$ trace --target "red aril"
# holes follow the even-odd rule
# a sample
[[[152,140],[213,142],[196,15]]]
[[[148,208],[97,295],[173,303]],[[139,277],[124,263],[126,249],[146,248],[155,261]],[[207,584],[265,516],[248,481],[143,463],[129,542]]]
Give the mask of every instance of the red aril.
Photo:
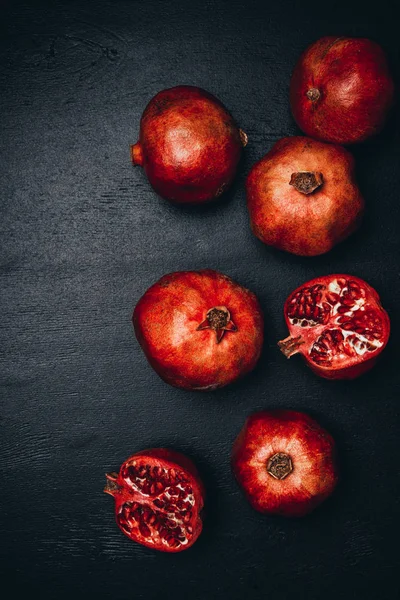
[[[388,315],[381,305],[377,292],[364,281],[352,275],[336,274],[317,278],[306,283],[295,290],[285,302],[284,313],[290,336],[277,344],[288,359],[298,353],[302,355],[311,369],[319,375],[328,379],[353,379],[370,369],[386,345],[390,334],[390,323]]]
[[[151,186],[160,196],[173,202],[186,204],[207,202],[220,196],[232,183],[243,148],[247,142],[247,135],[238,128],[231,115],[219,100],[204,90],[190,86],[178,86],[158,93],[147,106],[141,118],[139,140],[131,149],[132,164],[143,166]]]
[[[304,51],[293,72],[290,88],[290,101],[293,115],[298,125],[307,135],[324,141],[345,144],[360,142],[382,130],[388,112],[393,102],[394,84],[383,50],[378,44],[368,39],[339,37],[330,36],[321,38]]]
[[[116,521],[122,532],[132,540],[153,549],[166,552],[179,552],[187,549],[194,544],[202,530],[201,511],[204,504],[204,489],[194,464],[185,456],[169,449],[157,448],[136,453],[125,461],[121,467],[119,473],[110,473],[106,475],[107,483],[104,491],[114,497]]]
[[[341,146],[322,143],[306,137],[289,137],[279,140],[267,154],[254,165],[246,181],[247,203],[253,232],[264,243],[294,254],[305,256],[315,256],[329,251],[334,245],[348,237],[359,225],[364,209],[364,201],[357,186],[354,175],[354,161],[352,155]]]
[[[251,505],[259,512],[294,517],[303,516],[310,512],[332,493],[336,485],[338,478],[335,454],[335,444],[330,434],[304,413],[287,410],[261,411],[248,417],[242,430],[234,443],[232,455],[232,467],[237,480],[244,491]]]
[[[185,389],[209,391],[227,385],[253,369],[260,355],[263,341],[263,316],[256,296],[227,276],[212,270],[173,272],[163,277],[146,291],[135,307],[133,315],[133,323],[136,336],[150,364],[162,379],[171,385]]]

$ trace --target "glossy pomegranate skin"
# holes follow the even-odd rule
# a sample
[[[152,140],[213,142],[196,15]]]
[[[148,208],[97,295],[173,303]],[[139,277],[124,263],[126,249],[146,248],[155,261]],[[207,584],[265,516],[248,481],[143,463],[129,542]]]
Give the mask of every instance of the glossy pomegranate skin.
[[[163,448],[153,448],[136,453],[127,459],[121,467],[119,473],[107,473],[107,484],[104,491],[114,497],[116,521],[122,532],[133,541],[155,550],[172,553],[180,552],[191,547],[198,538],[202,530],[201,512],[204,505],[205,494],[203,485],[195,466],[192,461],[182,454],[172,450]]]
[[[350,144],[360,142],[381,131],[388,112],[393,103],[394,85],[384,52],[378,44],[368,39],[339,37],[322,37],[305,50],[295,68],[291,79],[290,90],[290,101],[293,115],[298,125],[307,135],[324,141],[342,144]]]
[[[373,367],[388,341],[390,333],[390,321],[387,312],[383,309],[377,292],[363,280],[353,275],[341,274],[334,274],[314,279],[305,283],[291,293],[284,305],[284,313],[290,336],[278,344],[284,354],[289,358],[297,353],[301,354],[310,368],[318,375],[327,379],[353,379],[368,371]]]
[[[133,315],[133,323],[136,336],[150,364],[162,379],[171,385],[189,390],[209,391],[227,385],[253,369],[259,357],[263,341],[263,315],[256,296],[227,276],[212,270],[173,272],[164,276],[146,291],[135,307]],[[219,317],[222,321],[217,328]],[[214,326],[210,325],[209,317]],[[209,311],[215,312],[209,316]]]
[[[297,255],[314,256],[328,252],[333,246],[347,237],[359,226],[364,210],[364,201],[355,181],[354,170],[354,160],[351,154],[341,146],[323,143],[306,137],[295,136],[280,139],[267,154],[253,166],[246,183],[247,202],[252,230],[259,239],[266,244]],[[315,182],[310,191],[310,176]]]
[[[306,414],[289,410],[272,410],[258,412],[248,417],[242,430],[234,443],[232,454],[232,468],[238,482],[243,489],[248,500],[254,509],[262,513],[281,515],[287,517],[299,517],[308,514],[332,494],[338,480],[335,444],[331,435]],[[269,470],[274,463],[274,457],[278,457],[278,468],[273,477]],[[286,468],[288,459],[290,467]],[[284,470],[279,472],[279,466]]]
[[[190,86],[178,86],[158,93],[147,106],[141,118],[139,140],[131,149],[132,160],[134,164],[143,166],[149,181],[153,188],[160,196],[173,202],[187,204],[208,202],[218,197],[229,188],[234,178],[243,147],[247,142],[247,135],[238,128],[231,115],[219,100],[204,90]]]

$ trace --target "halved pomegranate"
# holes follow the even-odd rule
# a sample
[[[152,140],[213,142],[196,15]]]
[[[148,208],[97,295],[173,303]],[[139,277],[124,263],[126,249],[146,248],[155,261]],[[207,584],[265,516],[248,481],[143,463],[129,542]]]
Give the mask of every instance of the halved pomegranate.
[[[166,552],[179,552],[187,549],[194,544],[202,530],[202,521],[200,515],[204,502],[204,488],[194,464],[184,455],[168,449],[158,448],[139,452],[126,460],[121,467],[119,473],[106,473],[107,483],[104,491],[114,497],[116,520],[122,532],[132,540],[153,549]]]
[[[296,353],[302,354],[310,368],[322,377],[329,379],[353,379],[370,369],[386,345],[390,334],[390,323],[388,315],[381,305],[377,292],[364,281],[352,275],[334,274],[314,279],[297,288],[286,301],[284,308],[285,319],[291,335],[277,344],[288,359]]]

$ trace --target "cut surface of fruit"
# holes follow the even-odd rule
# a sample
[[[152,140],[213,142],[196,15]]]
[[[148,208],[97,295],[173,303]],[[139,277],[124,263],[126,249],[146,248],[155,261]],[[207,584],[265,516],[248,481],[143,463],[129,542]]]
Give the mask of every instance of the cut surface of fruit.
[[[379,297],[375,290],[364,281],[352,275],[331,275],[310,281],[294,291],[287,300],[284,307],[285,319],[291,335],[277,344],[288,359],[295,353],[302,354],[311,368],[323,377],[335,379],[356,377],[373,366],[377,357],[386,345],[390,331],[389,317],[381,305]]]
[[[204,489],[193,463],[186,457],[176,452],[166,449],[151,449],[134,455],[124,462],[119,473],[106,474],[107,480],[105,491],[115,498],[115,511],[117,524],[126,536],[142,545],[165,552],[179,552],[188,548],[195,542],[202,530],[202,523],[200,515],[204,502]]]

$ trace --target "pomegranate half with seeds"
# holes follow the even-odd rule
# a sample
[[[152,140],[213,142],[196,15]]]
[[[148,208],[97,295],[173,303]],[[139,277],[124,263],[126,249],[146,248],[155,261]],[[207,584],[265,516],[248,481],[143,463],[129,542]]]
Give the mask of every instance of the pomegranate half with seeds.
[[[284,315],[291,335],[277,344],[288,359],[295,354],[301,354],[314,372],[327,379],[353,379],[370,369],[388,342],[390,331],[390,323],[388,315],[382,306],[377,292],[363,280],[351,275],[335,274],[317,278],[306,283],[295,290],[285,302]]]
[[[133,323],[136,336],[150,364],[162,379],[173,386],[189,390],[209,391],[227,385],[253,369],[260,355],[263,341],[263,315],[256,296],[224,274],[211,270],[175,272],[167,274],[147,290],[134,308]]]
[[[232,467],[237,480],[243,489],[251,505],[260,512],[298,518],[307,514],[333,493],[338,479],[335,445],[332,436],[310,417],[304,413],[288,410],[272,410],[259,412],[248,417],[242,430],[234,443],[232,455]]]
[[[119,473],[110,473],[106,474],[107,482],[104,491],[114,497],[116,521],[122,532],[132,540],[153,549],[166,552],[178,552],[188,549],[198,538],[202,530],[201,512],[204,504],[204,488],[194,464],[185,456],[169,449],[157,448],[136,453],[125,461],[121,467]]]
[[[152,187],[162,197],[173,202],[187,204],[208,202],[218,197],[227,190],[233,181],[243,148],[247,143],[247,136],[236,124],[233,118],[222,103],[214,96],[202,89],[191,86],[178,86],[160,92],[149,102],[141,118],[139,140],[131,149],[132,164],[142,166]]]

